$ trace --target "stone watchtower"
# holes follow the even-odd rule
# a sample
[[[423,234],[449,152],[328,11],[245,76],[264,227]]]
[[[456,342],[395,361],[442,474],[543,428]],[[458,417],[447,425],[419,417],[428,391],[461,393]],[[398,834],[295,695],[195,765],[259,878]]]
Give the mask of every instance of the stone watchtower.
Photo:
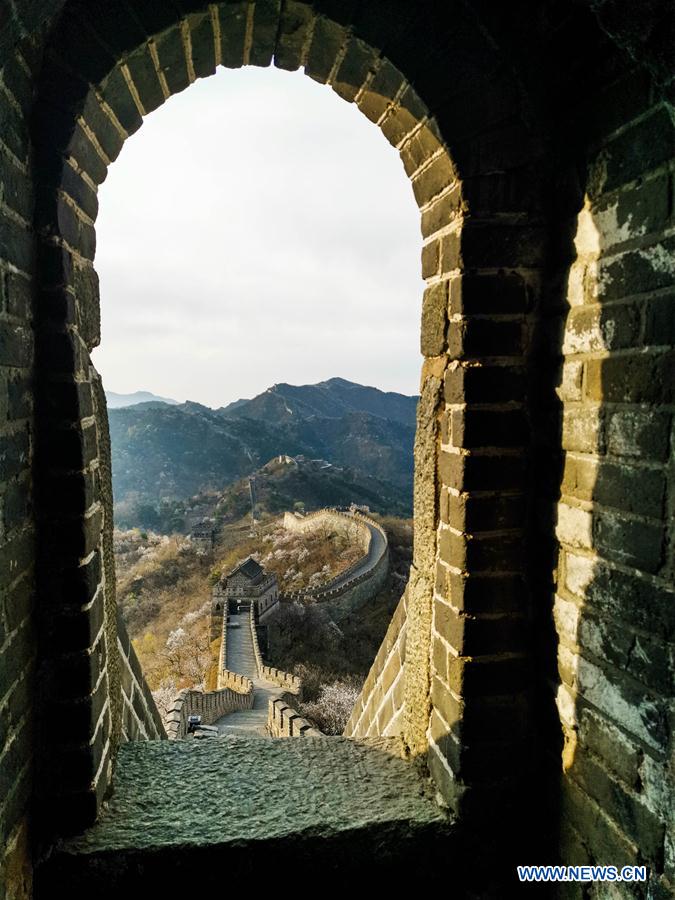
[[[278,584],[276,576],[267,572],[254,558],[249,557],[228,573],[220,577],[213,587],[212,594],[211,640],[218,638],[222,628],[222,617],[230,601],[245,605],[255,603],[259,606],[267,606],[278,598]]]

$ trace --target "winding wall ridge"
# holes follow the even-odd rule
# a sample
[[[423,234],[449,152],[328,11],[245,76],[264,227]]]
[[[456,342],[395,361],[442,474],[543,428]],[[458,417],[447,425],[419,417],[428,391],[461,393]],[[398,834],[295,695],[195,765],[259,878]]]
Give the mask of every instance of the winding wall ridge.
[[[373,592],[379,588],[384,581],[389,567],[388,539],[385,531],[380,524],[370,517],[361,513],[347,513],[330,508],[326,508],[309,514],[301,519],[287,512],[284,517],[284,526],[289,530],[302,533],[312,529],[323,519],[343,527],[347,524],[351,530],[357,529],[361,538],[364,555],[349,567],[325,584],[315,589],[308,588],[279,595],[279,602],[291,602],[310,598],[318,602],[326,602],[343,597],[367,581],[374,581]],[[370,528],[376,529],[382,539],[383,551],[370,568],[349,579],[349,575],[361,569],[368,557],[372,538]],[[267,607],[264,611],[265,616],[274,609],[275,604]]]

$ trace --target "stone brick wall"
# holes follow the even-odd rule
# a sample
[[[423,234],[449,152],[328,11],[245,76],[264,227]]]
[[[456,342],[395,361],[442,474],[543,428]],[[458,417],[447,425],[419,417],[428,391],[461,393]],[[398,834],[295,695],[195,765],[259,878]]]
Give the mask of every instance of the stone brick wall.
[[[269,733],[273,737],[304,737],[321,736],[321,732],[315,728],[294,709],[292,705],[283,698],[278,698],[269,701],[268,724]]]
[[[163,739],[167,736],[163,721],[144,677],[141,667],[121,616],[118,614],[117,629],[117,643],[121,684],[122,724],[121,741]]]
[[[245,693],[226,688],[218,691],[204,692],[186,689],[180,691],[172,706],[167,713],[164,724],[169,740],[181,740],[185,738],[188,732],[188,718],[192,715],[199,715],[202,719],[202,724],[212,724],[224,715],[235,710],[251,708],[253,700],[252,690]]]
[[[25,43],[3,59],[0,74],[0,849],[0,894],[4,893],[7,871],[13,874],[16,896],[29,896],[31,880],[27,863],[27,805],[32,789],[36,720],[35,676],[36,672],[35,579],[36,550],[34,512],[34,485],[31,466],[35,445],[33,380],[35,351],[34,318],[34,250],[31,227],[34,196],[30,173],[28,122],[40,52],[32,43]]]
[[[564,363],[557,393],[562,404],[562,446],[564,453],[556,529],[559,547],[554,614],[559,643],[556,699],[563,731],[562,855],[582,861],[614,859],[649,866],[653,897],[675,892],[675,826],[673,802],[675,746],[672,728],[675,620],[673,512],[675,508],[674,430],[675,390],[675,220],[673,216],[673,111],[656,85],[638,66],[612,76],[581,107],[582,121],[590,123],[584,203],[576,221],[575,256],[569,275],[562,347]]]
[[[33,794],[33,845],[47,834],[81,827],[94,818],[110,783],[125,713],[109,544],[111,517],[107,426],[98,377],[88,355],[99,339],[98,285],[94,266],[97,187],[142,118],[218,65],[299,68],[359,108],[399,152],[421,212],[422,268],[427,284],[421,314],[422,368],[415,454],[415,541],[405,612],[402,727],[409,753],[427,761],[438,789],[480,847],[521,847],[551,825],[550,841],[565,861],[647,860],[653,897],[672,892],[672,600],[673,553],[672,240],[672,4],[656,0],[643,9],[622,1],[443,4],[299,2],[257,2],[0,0],[0,539],[2,598],[0,611],[1,837],[10,854],[0,878],[16,897],[30,892],[25,823]],[[378,692],[391,661],[383,649],[362,702],[380,717]]]
[[[407,597],[405,592],[398,605],[381,646],[374,661],[344,732],[347,737],[393,736],[403,733],[405,718],[404,678],[406,645],[406,615]]]

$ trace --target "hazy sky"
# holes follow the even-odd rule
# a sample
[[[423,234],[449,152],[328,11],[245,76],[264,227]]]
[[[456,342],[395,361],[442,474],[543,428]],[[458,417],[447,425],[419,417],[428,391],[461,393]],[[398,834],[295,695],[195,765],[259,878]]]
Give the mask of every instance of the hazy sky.
[[[107,389],[122,392],[144,389],[180,400],[193,399],[214,407],[257,394],[276,382],[309,383],[337,376],[389,390],[417,393],[420,366],[419,321],[422,294],[419,214],[398,154],[357,108],[302,74],[250,67],[234,71],[224,70],[191,86],[148,117],[140,131],[129,139],[101,188],[96,265],[102,284],[102,343],[93,356]]]

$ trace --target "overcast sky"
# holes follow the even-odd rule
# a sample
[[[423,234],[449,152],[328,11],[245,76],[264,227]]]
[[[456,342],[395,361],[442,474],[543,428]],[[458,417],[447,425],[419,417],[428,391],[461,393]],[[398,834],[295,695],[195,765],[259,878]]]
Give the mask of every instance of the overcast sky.
[[[420,367],[419,324],[421,294],[419,214],[398,154],[357,108],[302,74],[249,67],[234,71],[222,70],[165,102],[128,141],[101,188],[96,265],[101,280],[102,343],[93,356],[107,389],[124,393],[142,389],[179,400],[191,399],[216,407],[242,397],[251,397],[277,382],[312,383],[335,376],[409,394],[417,393]]]

